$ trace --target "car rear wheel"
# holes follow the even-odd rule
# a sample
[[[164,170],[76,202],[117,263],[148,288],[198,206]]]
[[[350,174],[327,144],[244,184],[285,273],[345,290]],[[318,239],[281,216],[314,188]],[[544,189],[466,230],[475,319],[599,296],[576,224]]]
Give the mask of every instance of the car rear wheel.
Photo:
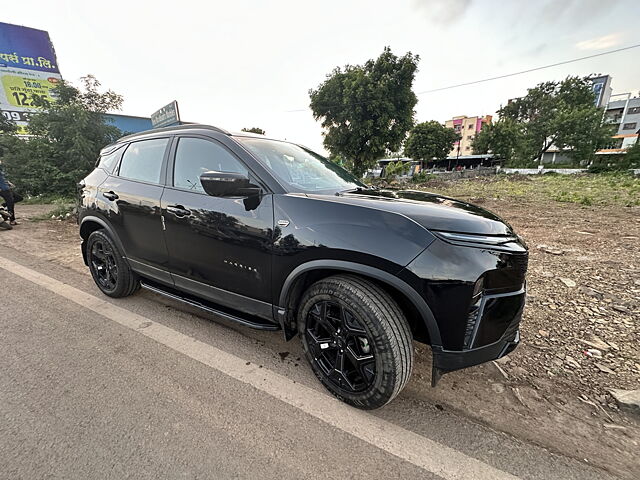
[[[327,389],[339,399],[358,408],[369,409],[379,408],[394,399],[405,385],[411,374],[413,359],[412,335],[407,321],[397,304],[390,295],[377,285],[360,277],[349,275],[340,275],[326,278],[315,283],[304,294],[298,310],[298,330],[306,356],[315,374]]]
[[[86,247],[86,255],[89,267],[94,281],[100,290],[105,294],[112,297],[117,298],[129,296],[139,288],[139,280],[136,274],[132,272],[122,253],[115,243],[104,229],[93,231],[87,240]]]

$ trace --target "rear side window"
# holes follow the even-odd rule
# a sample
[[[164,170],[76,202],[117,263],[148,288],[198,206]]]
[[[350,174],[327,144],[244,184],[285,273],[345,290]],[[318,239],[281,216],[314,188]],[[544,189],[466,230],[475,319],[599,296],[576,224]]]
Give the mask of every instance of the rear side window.
[[[160,177],[162,164],[168,140],[166,137],[161,139],[150,139],[131,143],[127,148],[123,155],[119,171],[119,176],[131,179],[153,183],[160,183]]]
[[[122,152],[122,148],[117,148],[116,150],[109,152],[111,153],[101,155],[99,159],[97,167],[101,168],[110,173],[112,173],[117,162]]]
[[[211,171],[241,173],[248,176],[248,172],[244,165],[222,146],[214,142],[202,139],[185,137],[179,139],[176,151],[174,170],[174,186],[177,187],[200,192],[204,191],[200,181],[200,175],[205,172]]]

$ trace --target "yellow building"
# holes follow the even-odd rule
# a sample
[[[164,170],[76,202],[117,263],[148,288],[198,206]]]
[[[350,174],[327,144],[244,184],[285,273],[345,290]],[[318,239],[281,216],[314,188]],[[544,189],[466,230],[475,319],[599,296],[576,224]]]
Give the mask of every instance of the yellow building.
[[[482,117],[478,116],[471,117],[463,116],[458,116],[446,121],[444,125],[448,128],[451,128],[461,135],[461,140],[455,143],[453,148],[449,155],[451,157],[456,157],[470,155],[473,153],[472,144],[477,133],[486,125],[490,124],[492,120],[492,115],[487,115]]]

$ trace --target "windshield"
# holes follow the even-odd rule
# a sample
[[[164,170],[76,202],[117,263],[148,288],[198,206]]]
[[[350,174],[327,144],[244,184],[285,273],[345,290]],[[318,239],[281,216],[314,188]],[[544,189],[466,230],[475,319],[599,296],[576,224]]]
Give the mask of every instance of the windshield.
[[[290,191],[305,193],[331,193],[365,187],[355,177],[345,170],[317,154],[291,143],[252,137],[234,137],[243,145],[267,168],[284,184],[289,187]]]

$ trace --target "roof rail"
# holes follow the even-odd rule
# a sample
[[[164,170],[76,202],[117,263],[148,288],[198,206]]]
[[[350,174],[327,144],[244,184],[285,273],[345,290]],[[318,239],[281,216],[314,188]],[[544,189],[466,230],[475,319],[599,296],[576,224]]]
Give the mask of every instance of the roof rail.
[[[119,138],[115,143],[125,140],[131,139],[142,135],[160,132],[179,130],[192,129],[204,129],[211,130],[227,135],[231,135],[228,131],[214,126],[192,123],[194,124],[186,124],[153,129],[135,133]]]

